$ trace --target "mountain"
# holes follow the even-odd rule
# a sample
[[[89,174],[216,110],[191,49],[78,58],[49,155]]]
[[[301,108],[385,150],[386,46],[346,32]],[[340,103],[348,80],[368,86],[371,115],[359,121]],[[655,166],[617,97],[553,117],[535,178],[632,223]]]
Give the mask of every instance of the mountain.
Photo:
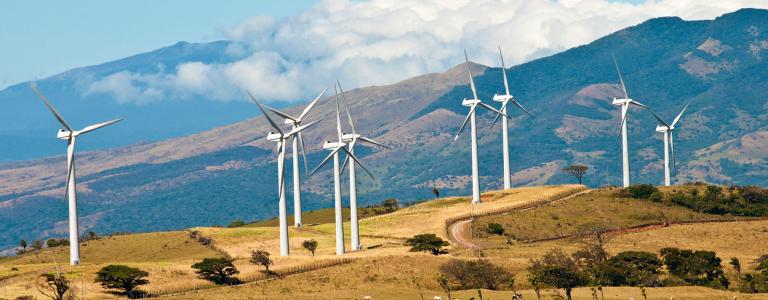
[[[567,164],[578,163],[592,167],[584,181],[591,186],[620,183],[620,145],[618,141],[619,109],[611,104],[611,98],[621,94],[611,54],[620,62],[630,96],[654,108],[663,118],[672,119],[686,103],[691,106],[678,127],[676,136],[677,182],[702,181],[729,184],[768,185],[768,50],[768,10],[744,9],[707,21],[685,21],[676,17],[657,18],[614,33],[586,45],[510,68],[508,72],[514,96],[536,116],[531,118],[515,112],[509,131],[514,185],[558,184],[574,180],[558,171]],[[100,151],[81,152],[78,161],[81,229],[99,232],[163,230],[227,223],[236,218],[251,220],[274,216],[277,210],[274,145],[264,138],[269,129],[263,117],[258,117],[186,136]],[[358,176],[358,197],[365,205],[392,198],[408,201],[431,198],[431,187],[438,187],[443,195],[464,195],[469,193],[469,141],[467,133],[454,143],[453,137],[467,111],[459,102],[470,95],[464,63],[442,73],[419,76],[392,85],[361,88],[345,93],[356,116],[358,132],[392,146],[392,150],[361,148],[357,152],[376,178]],[[11,245],[21,238],[65,236],[67,212],[63,192],[65,162],[62,156],[0,165],[0,245]],[[663,147],[651,114],[632,107],[628,120],[633,183],[662,183]],[[500,127],[488,128],[493,116],[485,111],[479,115],[479,147],[482,190],[501,186]],[[325,98],[311,114],[310,119],[325,119],[305,135],[311,167],[327,155],[321,148],[322,142],[334,135],[335,104]],[[327,168],[304,181],[304,208],[309,209],[332,206],[331,171]],[[490,99],[495,91],[502,91],[501,70],[471,63],[481,99]],[[292,107],[287,112],[297,112],[303,107]]]

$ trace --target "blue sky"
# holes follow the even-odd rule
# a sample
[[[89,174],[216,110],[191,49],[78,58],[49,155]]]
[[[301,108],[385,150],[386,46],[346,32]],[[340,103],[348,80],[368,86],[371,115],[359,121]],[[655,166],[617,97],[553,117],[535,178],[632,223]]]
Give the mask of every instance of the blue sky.
[[[180,41],[204,42],[225,38],[222,30],[236,25],[250,16],[264,14],[280,17],[294,14],[313,5],[317,0],[266,1],[232,0],[222,1],[172,0],[99,1],[95,0],[67,1],[18,0],[1,2],[0,8],[0,88],[23,81],[49,76],[76,67],[100,63],[159,48]]]
[[[156,49],[181,41],[202,42],[224,39],[233,27],[243,24],[252,17],[266,15],[277,18],[276,28],[291,26],[290,22],[279,22],[281,18],[295,15],[316,5],[318,0],[259,1],[237,0],[220,1],[174,0],[99,1],[94,0],[66,1],[17,0],[0,3],[0,89],[24,81],[42,78],[77,67],[97,64]],[[599,1],[585,1],[583,7],[592,9],[573,13],[572,22],[591,18],[598,23],[610,22],[598,30],[586,28],[590,34],[573,38],[573,34],[561,32],[557,35],[543,36],[545,32],[517,25],[519,32],[511,33],[507,32],[507,36],[532,35],[531,40],[545,40],[544,45],[531,45],[538,47],[537,53],[549,53],[587,42],[599,36],[654,16],[672,14],[684,14],[689,6],[724,6],[718,4],[760,0],[704,1],[694,4],[679,0],[652,0],[656,2],[686,2],[690,4],[677,6],[657,5],[650,13],[646,8],[635,7],[636,13],[614,8],[618,13],[604,12],[605,6],[591,5]],[[420,65],[413,62],[405,62],[392,71],[393,75],[382,82],[390,81],[426,72],[438,71],[457,62],[452,56],[439,63],[427,62],[405,74],[401,74],[402,67]],[[314,16],[327,18],[328,22],[312,23],[306,20],[302,31],[331,22],[342,24],[335,10],[322,10]],[[556,12],[558,7],[549,0],[531,1],[525,5],[555,7],[551,17],[560,20],[564,17]],[[536,53],[511,53],[511,62],[520,63],[536,57]],[[366,20],[354,15],[356,8],[347,8],[340,12],[364,25]],[[474,49],[484,54],[478,58],[481,62],[491,61],[493,46],[487,49]],[[646,0],[604,0],[609,2],[642,3]],[[422,6],[439,6],[444,2],[424,2]],[[340,0],[330,0],[328,7],[344,2]],[[259,32],[257,28],[245,26],[247,32]],[[382,83],[362,80],[356,84]],[[281,55],[279,49],[267,49]],[[714,9],[719,13],[728,9]],[[522,11],[520,17],[529,17]],[[357,28],[353,22],[348,28]],[[284,95],[289,99],[296,95]],[[393,26],[401,25],[394,21]],[[601,19],[594,18],[602,14]]]

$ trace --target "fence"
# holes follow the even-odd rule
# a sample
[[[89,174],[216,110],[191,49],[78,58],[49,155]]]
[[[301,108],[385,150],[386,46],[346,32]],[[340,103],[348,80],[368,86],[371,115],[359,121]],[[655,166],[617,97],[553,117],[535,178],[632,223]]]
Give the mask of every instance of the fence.
[[[236,278],[245,283],[267,280],[295,274],[307,272],[329,267],[350,263],[358,259],[358,258],[345,257],[347,258],[342,258],[322,260],[318,262],[274,270],[273,274],[269,275],[262,273],[256,273],[247,275],[235,276]],[[219,287],[211,282],[199,282],[185,285],[166,288],[154,289],[150,289],[144,293],[142,298],[149,298],[172,294],[177,294]]]
[[[533,208],[559,200],[583,191],[587,190],[587,188],[583,186],[571,189],[546,197],[542,197],[533,201],[529,201],[524,203],[519,203],[497,208],[474,212],[473,211],[448,218],[445,222],[446,235],[450,236],[449,227],[453,224],[460,221],[470,219],[474,217],[479,217],[499,214],[523,210]]]

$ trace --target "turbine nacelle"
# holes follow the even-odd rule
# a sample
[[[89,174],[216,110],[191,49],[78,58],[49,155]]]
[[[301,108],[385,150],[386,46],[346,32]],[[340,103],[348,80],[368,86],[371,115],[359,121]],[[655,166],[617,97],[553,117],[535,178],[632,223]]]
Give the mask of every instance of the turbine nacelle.
[[[511,95],[501,95],[495,94],[493,97],[493,101],[500,102],[505,102],[511,100],[513,100],[513,96]]]
[[[634,101],[633,99],[627,98],[614,98],[612,102],[613,105],[627,105]]]
[[[346,143],[342,142],[335,142],[325,141],[324,146],[323,144],[323,149],[328,150],[332,150],[338,148],[340,148],[346,146]]]
[[[283,137],[283,134],[279,133],[269,132],[267,136],[267,140],[270,141],[276,142],[277,141],[281,141]]]
[[[473,99],[465,98],[464,100],[463,98],[462,105],[465,106],[473,106],[478,104],[482,102],[478,99]]]
[[[345,142],[350,142],[357,139],[361,137],[361,135],[357,134],[343,134],[342,137],[342,141]]]
[[[656,129],[654,129],[658,132],[664,133],[665,132],[670,132],[674,130],[674,127],[669,127],[662,125],[657,125]]]
[[[73,135],[74,134],[70,131],[64,129],[60,129],[57,133],[57,138],[63,140],[69,140]]]

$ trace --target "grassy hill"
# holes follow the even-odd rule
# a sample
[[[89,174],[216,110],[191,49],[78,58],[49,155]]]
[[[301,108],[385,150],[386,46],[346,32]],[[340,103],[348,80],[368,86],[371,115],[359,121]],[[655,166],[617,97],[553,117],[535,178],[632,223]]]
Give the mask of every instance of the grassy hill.
[[[196,278],[189,266],[204,257],[228,256],[234,258],[242,278],[258,278],[263,269],[247,262],[251,250],[263,249],[273,253],[278,253],[278,228],[270,226],[227,228],[200,227],[189,229],[213,240],[210,247],[202,246],[186,232],[182,231],[112,236],[85,242],[83,248],[83,265],[76,267],[62,266],[66,276],[76,283],[84,283],[88,299],[112,299],[117,297],[104,291],[93,282],[93,273],[106,264],[117,263],[135,266],[150,272],[150,283],[143,290],[158,292],[173,290],[186,292],[167,295],[171,299],[248,299],[258,295],[260,299],[315,299],[320,298],[359,299],[367,295],[377,299],[433,297],[442,293],[434,278],[439,266],[453,258],[470,259],[475,256],[472,251],[454,246],[450,247],[448,255],[437,256],[410,252],[402,243],[404,238],[419,233],[433,233],[446,237],[446,221],[467,215],[469,209],[478,214],[490,211],[500,211],[539,201],[548,196],[559,196],[581,190],[580,185],[533,187],[483,193],[483,205],[469,205],[466,197],[443,198],[422,203],[387,214],[366,218],[360,223],[365,250],[349,253],[344,256],[353,260],[347,263],[266,281],[259,281],[232,287],[217,287]],[[613,190],[598,190],[563,201],[536,207],[522,211],[477,218],[475,226],[492,219],[514,221],[509,230],[530,230],[545,235],[551,232],[553,216],[572,225],[565,230],[578,227],[577,222],[591,225],[590,220],[606,220],[607,224],[621,228],[648,220],[639,213],[647,210],[653,216],[663,211],[666,220],[709,220],[724,217],[699,213],[684,207],[670,206],[637,199],[612,199]],[[629,250],[657,251],[665,246],[715,251],[723,260],[736,256],[743,261],[745,270],[754,268],[752,261],[767,252],[760,242],[768,239],[768,219],[736,222],[676,225],[646,231],[617,233],[610,238],[607,250],[612,253]],[[535,298],[527,283],[525,269],[530,260],[553,248],[560,248],[568,252],[578,249],[588,237],[529,243],[494,243],[482,244],[485,258],[515,273],[516,285],[527,299]],[[315,216],[323,216],[323,224],[290,229],[292,257],[275,257],[274,271],[281,271],[335,260],[332,224],[327,224],[329,213],[322,211]],[[37,295],[30,281],[40,272],[51,272],[54,267],[53,261],[67,263],[67,248],[60,247],[0,260],[0,274],[8,287],[9,296]],[[698,287],[648,288],[649,299],[695,299],[730,298],[735,292]],[[606,299],[641,298],[639,289],[628,287],[606,287],[605,292]],[[305,238],[319,241],[318,254],[313,257],[299,245]],[[494,299],[512,297],[508,291],[482,291],[485,297]],[[591,299],[589,288],[575,290],[576,299]],[[457,291],[454,296],[464,299],[478,295],[475,290]],[[739,299],[768,299],[768,294],[739,295]],[[579,220],[587,212],[595,214],[591,219]],[[545,290],[545,298],[553,293]]]

